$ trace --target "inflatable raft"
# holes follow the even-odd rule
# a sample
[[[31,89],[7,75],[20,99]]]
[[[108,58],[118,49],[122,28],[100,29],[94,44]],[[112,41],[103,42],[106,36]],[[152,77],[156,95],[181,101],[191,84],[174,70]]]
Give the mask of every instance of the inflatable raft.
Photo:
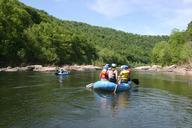
[[[65,76],[70,74],[70,72],[69,71],[66,71],[62,72],[56,72],[55,75],[58,76]]]
[[[127,83],[122,83],[118,85],[114,83],[110,82],[106,80],[101,80],[99,81],[98,81],[94,83],[93,84],[93,88],[94,90],[107,91],[113,92],[115,89],[117,85],[116,93],[117,92],[127,91],[131,89],[131,81],[130,81]]]

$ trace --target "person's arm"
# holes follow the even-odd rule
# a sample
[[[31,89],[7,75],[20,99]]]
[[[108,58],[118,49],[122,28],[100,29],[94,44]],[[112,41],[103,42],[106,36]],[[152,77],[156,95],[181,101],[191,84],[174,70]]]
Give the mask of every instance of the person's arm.
[[[131,72],[132,71],[128,70],[128,81],[132,80],[131,79]]]
[[[117,70],[115,71],[116,81],[118,78],[118,71]]]
[[[107,78],[105,79],[109,80],[109,71],[106,71]]]
[[[99,78],[100,80],[101,78],[101,73],[100,71]]]
[[[129,75],[131,75],[131,68],[129,68],[128,71],[129,71]]]
[[[121,80],[122,73],[121,71],[117,79],[118,81],[117,80],[118,84],[119,84]]]

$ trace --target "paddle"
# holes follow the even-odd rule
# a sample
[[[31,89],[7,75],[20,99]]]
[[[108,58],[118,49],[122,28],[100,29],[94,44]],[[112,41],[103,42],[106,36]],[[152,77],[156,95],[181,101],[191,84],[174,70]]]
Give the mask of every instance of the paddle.
[[[140,83],[138,79],[132,79],[131,81],[135,83],[136,85],[140,85],[138,84]]]
[[[93,88],[93,83],[89,83],[91,84],[86,85],[86,88]]]
[[[135,83],[135,84],[132,89],[134,91],[138,91],[140,82],[139,81],[138,79],[132,79],[132,82]]]

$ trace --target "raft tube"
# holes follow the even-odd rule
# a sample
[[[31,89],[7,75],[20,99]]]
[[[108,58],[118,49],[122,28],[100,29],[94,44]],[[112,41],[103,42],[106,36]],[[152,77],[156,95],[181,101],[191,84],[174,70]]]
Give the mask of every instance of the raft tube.
[[[64,76],[69,75],[70,72],[69,71],[66,71],[62,72],[56,72],[55,75],[58,76]]]
[[[118,92],[127,91],[131,89],[131,81],[128,81],[128,83],[124,83],[118,84],[118,85],[112,82],[110,82],[106,80],[102,80],[98,81],[94,83],[93,84],[93,88],[94,90],[107,91],[113,92],[116,86],[117,86],[117,88],[116,92]]]

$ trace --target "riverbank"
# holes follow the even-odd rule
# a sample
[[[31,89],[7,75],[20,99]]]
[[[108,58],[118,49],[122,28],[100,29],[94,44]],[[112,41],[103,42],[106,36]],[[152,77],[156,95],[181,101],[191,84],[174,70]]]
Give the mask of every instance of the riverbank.
[[[30,71],[45,72],[53,72],[57,70],[59,68],[61,68],[68,71],[93,71],[101,69],[100,67],[92,65],[65,65],[60,67],[56,66],[50,66],[34,65],[28,65],[30,66],[20,67],[9,67],[11,66],[4,68],[0,68],[0,72],[11,72],[26,71]]]
[[[157,72],[170,73],[184,75],[192,75],[192,65],[184,65],[180,66],[176,65],[167,66],[163,67],[159,65],[154,65],[150,66],[142,66],[134,68],[135,71],[150,72]]]
[[[9,66],[5,68],[0,68],[0,72],[21,72],[28,71],[45,72],[54,72],[59,68],[61,68],[68,71],[92,71],[101,70],[101,67],[92,65],[64,65],[59,67],[57,66],[51,66],[33,65],[27,65],[29,66],[21,67],[11,67]],[[134,68],[133,69],[133,70],[141,72],[156,72],[171,73],[185,75],[192,75],[192,67],[191,65],[187,65],[181,66],[175,65],[167,66],[163,67],[159,65],[154,65],[150,66],[142,66]]]

